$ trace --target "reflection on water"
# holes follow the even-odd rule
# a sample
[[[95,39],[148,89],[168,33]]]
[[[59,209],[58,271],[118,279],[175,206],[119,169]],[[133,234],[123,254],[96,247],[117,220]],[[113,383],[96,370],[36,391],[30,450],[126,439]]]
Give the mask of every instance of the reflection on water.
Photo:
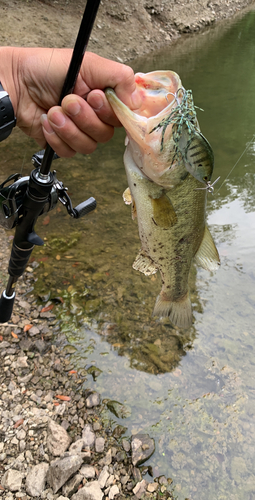
[[[206,111],[197,113],[202,131],[213,146],[216,162],[214,178],[221,174],[221,179],[208,203],[208,222],[221,256],[222,267],[214,274],[192,268],[190,283],[195,322],[190,330],[181,333],[166,320],[160,321],[150,318],[155,299],[160,289],[160,277],[146,277],[134,271],[131,266],[140,246],[136,224],[131,220],[129,208],[124,205],[121,195],[127,185],[122,161],[124,134],[122,130],[117,131],[114,141],[101,147],[90,157],[78,157],[69,161],[57,160],[58,177],[67,185],[74,204],[93,195],[99,204],[97,210],[81,221],[72,221],[61,207],[38,223],[38,233],[45,238],[45,248],[36,250],[36,258],[39,262],[37,290],[43,295],[51,289],[53,296],[62,294],[65,298],[62,314],[64,332],[78,350],[74,356],[77,366],[90,368],[90,386],[100,392],[104,398],[117,400],[128,407],[124,420],[112,414],[112,421],[125,425],[129,432],[146,431],[156,439],[157,449],[150,461],[155,473],[172,477],[177,499],[208,500],[223,499],[252,500],[255,493],[255,413],[254,316],[255,288],[254,255],[255,228],[254,205],[254,121],[255,111],[254,88],[254,44],[255,12],[251,11],[233,23],[228,21],[200,35],[192,36],[145,60],[135,62],[135,69],[146,72],[157,69],[172,69],[179,73],[186,88],[192,89],[196,105]],[[8,142],[0,144],[3,171],[11,157],[18,172],[23,161],[23,136],[17,133]],[[35,148],[30,142],[24,169],[25,173],[29,172],[28,160]],[[239,161],[228,179],[223,183],[240,156]]]

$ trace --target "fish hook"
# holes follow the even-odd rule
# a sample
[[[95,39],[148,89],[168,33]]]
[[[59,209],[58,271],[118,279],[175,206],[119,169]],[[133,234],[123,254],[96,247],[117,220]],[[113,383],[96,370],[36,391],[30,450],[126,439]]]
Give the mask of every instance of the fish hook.
[[[214,191],[214,187],[213,187],[220,178],[220,175],[211,185],[210,181],[207,182],[205,187],[197,188],[194,189],[196,190],[206,190],[210,193],[213,193]]]
[[[167,96],[170,95],[172,95],[176,101],[178,106],[179,104],[177,97],[175,92],[175,94],[170,92],[168,92],[165,97],[168,103],[169,103]]]

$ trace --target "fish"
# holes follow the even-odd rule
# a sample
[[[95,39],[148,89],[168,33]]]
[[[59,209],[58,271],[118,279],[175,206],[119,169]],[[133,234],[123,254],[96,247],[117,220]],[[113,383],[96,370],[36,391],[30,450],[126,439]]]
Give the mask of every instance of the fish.
[[[162,288],[156,300],[153,315],[161,318],[167,316],[174,326],[185,329],[192,325],[193,319],[188,280],[192,262],[210,271],[216,270],[220,263],[219,255],[205,220],[207,189],[198,189],[202,183],[186,169],[184,159],[175,157],[175,144],[172,131],[173,126],[171,122],[165,131],[163,150],[161,146],[162,131],[158,126],[178,104],[174,96],[181,85],[180,77],[173,71],[157,71],[144,74],[139,72],[136,76],[137,88],[143,102],[139,109],[132,111],[118,99],[113,89],[106,89],[105,94],[113,110],[126,130],[127,136],[124,163],[129,186],[123,196],[125,203],[132,205],[132,218],[137,219],[141,248],[133,264],[133,268],[149,276],[159,271],[162,279]],[[173,95],[170,103],[169,96]]]

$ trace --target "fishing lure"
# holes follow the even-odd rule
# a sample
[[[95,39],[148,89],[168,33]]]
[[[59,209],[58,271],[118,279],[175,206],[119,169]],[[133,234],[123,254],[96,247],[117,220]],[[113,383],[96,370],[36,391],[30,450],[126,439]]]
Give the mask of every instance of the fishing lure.
[[[175,147],[172,163],[177,159],[184,162],[186,169],[198,180],[206,185],[205,189],[211,192],[212,185],[210,183],[213,171],[214,163],[214,157],[212,149],[209,143],[199,130],[195,107],[191,90],[186,90],[182,87],[174,94],[170,93],[176,101],[176,105],[172,112],[160,122],[157,126],[152,129],[150,133],[161,128],[162,128],[161,147],[161,151],[163,150],[165,133],[168,126],[172,123],[172,135]]]

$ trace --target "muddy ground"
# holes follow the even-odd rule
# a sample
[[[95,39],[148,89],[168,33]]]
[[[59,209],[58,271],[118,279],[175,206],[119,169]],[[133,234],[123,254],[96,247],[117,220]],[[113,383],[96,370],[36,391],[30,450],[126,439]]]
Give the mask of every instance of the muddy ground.
[[[248,0],[106,0],[102,0],[89,45],[90,50],[108,58],[125,62],[169,44],[173,40],[185,33],[196,32],[222,19],[233,16],[233,15],[253,2]],[[86,1],[84,0],[0,0],[1,14],[0,41],[1,45],[73,47]]]

